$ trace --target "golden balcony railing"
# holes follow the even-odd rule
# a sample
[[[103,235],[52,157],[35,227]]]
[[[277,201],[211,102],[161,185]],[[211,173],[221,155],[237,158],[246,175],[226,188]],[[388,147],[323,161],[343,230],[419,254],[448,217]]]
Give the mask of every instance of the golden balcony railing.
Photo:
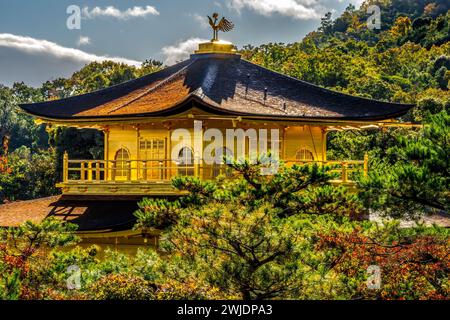
[[[284,163],[289,167],[295,164],[300,165],[311,163],[316,163],[320,165],[325,165],[331,167],[330,172],[337,174],[337,179],[334,181],[345,183],[350,182],[354,182],[356,174],[363,173],[365,178],[368,174],[368,155],[366,154],[363,160],[334,160],[326,161],[304,160],[284,160]]]
[[[144,160],[69,160],[68,155],[65,153],[63,163],[63,182],[106,182],[115,181],[119,182],[146,181],[151,181],[168,182],[173,178],[177,176],[191,176],[198,177],[205,180],[212,179],[220,175],[232,176],[233,170],[225,164],[217,164],[209,165],[201,162],[193,164],[185,164],[181,162],[170,159]],[[337,173],[337,181],[344,183],[352,182],[355,174],[362,172],[367,176],[368,168],[368,158],[366,154],[365,160],[325,161],[303,160],[283,160],[284,164],[289,167],[295,164],[317,163],[320,165],[332,166],[331,172]]]

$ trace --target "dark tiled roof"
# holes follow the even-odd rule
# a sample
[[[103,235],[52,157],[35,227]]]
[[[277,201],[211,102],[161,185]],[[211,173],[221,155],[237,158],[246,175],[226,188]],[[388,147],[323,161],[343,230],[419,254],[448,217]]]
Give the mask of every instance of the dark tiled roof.
[[[402,116],[413,106],[384,102],[347,95],[323,88],[277,73],[241,59],[239,55],[220,54],[193,55],[190,59],[156,73],[112,87],[87,94],[64,99],[32,104],[20,105],[28,113],[50,119],[67,119],[110,118],[132,116],[158,117],[179,112],[191,106],[193,102],[199,107],[214,113],[236,115],[263,116],[273,118],[286,118],[372,120],[382,120]]]

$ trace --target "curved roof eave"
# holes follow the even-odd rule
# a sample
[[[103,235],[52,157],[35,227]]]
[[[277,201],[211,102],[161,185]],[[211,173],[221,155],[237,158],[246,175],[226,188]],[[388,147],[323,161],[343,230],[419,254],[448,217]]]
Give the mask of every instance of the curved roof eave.
[[[413,105],[403,105],[405,109],[397,112],[375,116],[344,117],[340,116],[330,117],[314,117],[286,115],[272,115],[231,111],[220,107],[206,101],[193,92],[184,99],[169,107],[163,110],[154,112],[120,115],[81,116],[74,117],[68,116],[58,116],[50,117],[47,115],[27,110],[26,106],[21,106],[25,112],[33,116],[48,120],[60,121],[61,120],[69,122],[87,121],[91,120],[94,121],[98,120],[105,122],[112,120],[132,118],[155,118],[179,114],[192,108],[192,102],[195,102],[199,105],[195,105],[205,112],[211,112],[216,114],[232,116],[240,116],[279,120],[286,120],[309,121],[314,120],[331,121],[335,120],[362,121],[380,121],[400,117],[406,114]]]

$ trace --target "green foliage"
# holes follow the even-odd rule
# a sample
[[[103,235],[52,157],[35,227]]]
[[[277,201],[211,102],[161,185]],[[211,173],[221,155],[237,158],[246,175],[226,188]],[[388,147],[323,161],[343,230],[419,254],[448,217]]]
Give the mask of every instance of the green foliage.
[[[0,294],[3,299],[111,299],[117,300],[182,299],[269,299],[273,298],[306,299],[447,299],[450,293],[448,283],[450,232],[444,228],[419,226],[401,229],[398,222],[377,224],[366,221],[353,221],[342,215],[338,220],[334,214],[298,214],[287,217],[280,217],[278,208],[266,202],[257,207],[233,202],[211,202],[201,205],[195,205],[181,212],[178,221],[165,232],[161,252],[140,249],[135,257],[107,249],[100,257],[98,247],[85,248],[77,247],[70,250],[59,250],[59,246],[73,242],[73,226],[61,224],[58,220],[48,220],[39,225],[28,223],[16,229],[2,229],[0,247]],[[380,267],[382,286],[378,289],[367,289],[368,274],[367,268],[374,264]],[[68,290],[66,283],[70,273],[67,267],[76,265],[81,271],[81,289]]]
[[[300,166],[296,165],[291,168],[281,166],[276,174],[268,176],[261,173],[264,167],[261,163],[252,164],[248,161],[236,161],[228,165],[236,172],[237,178],[213,181],[203,181],[197,178],[187,177],[178,177],[173,180],[173,187],[188,194],[177,200],[163,199],[144,199],[138,204],[140,208],[135,214],[138,220],[137,228],[166,228],[176,223],[182,212],[208,205],[212,202],[223,203],[234,203],[238,206],[244,205],[255,210],[264,203],[268,203],[278,210],[278,216],[288,216],[303,213],[311,213],[312,208],[318,209],[320,207],[319,213],[328,213],[332,212],[356,218],[362,215],[363,211],[356,197],[347,194],[345,189],[329,185],[329,180],[334,176],[329,173],[330,167],[320,166],[316,164]],[[338,210],[337,206],[344,203],[347,205]]]
[[[423,129],[416,133],[398,137],[398,145],[387,150],[391,157],[384,160],[379,160],[373,163],[368,178],[361,181],[361,197],[366,200],[366,205],[391,216],[398,217],[405,215],[413,215],[439,210],[448,212],[450,207],[449,187],[450,183],[450,130],[450,117],[446,110],[430,117]]]
[[[24,145],[34,149],[47,146],[45,135],[45,130],[44,132],[34,124],[32,117],[24,114],[19,111],[18,103],[21,101],[28,101],[31,99],[37,99],[34,101],[39,101],[41,97],[31,88],[26,87],[22,84],[15,84],[12,89],[0,85],[0,142],[2,145],[0,151],[0,156],[4,156],[8,151],[8,149],[4,150],[5,146],[11,150]],[[5,139],[7,139],[6,145],[4,145]]]
[[[39,278],[41,283],[45,283],[58,292],[60,299],[85,299],[144,300],[155,299],[159,300],[174,299],[213,299],[226,298],[216,288],[208,286],[205,282],[192,278],[190,272],[184,273],[180,267],[180,261],[175,258],[168,258],[160,257],[158,253],[152,249],[139,249],[135,256],[129,255],[107,249],[102,252],[95,246],[88,248],[77,247],[69,251],[54,251],[49,254],[45,267],[40,269]],[[66,281],[71,274],[66,270],[70,266],[76,266],[80,269],[81,281],[79,290],[67,290]]]
[[[55,170],[54,164],[55,160],[54,152],[50,149],[47,151],[38,151],[33,154],[29,148],[23,146],[10,153],[7,158],[8,163],[4,171],[0,170],[0,202],[7,200],[11,201],[18,200],[31,199],[48,196],[56,194],[55,184],[56,184],[58,175]]]
[[[360,219],[364,217],[365,211],[357,196],[357,195],[349,193],[345,187],[333,187],[328,185],[318,188],[308,187],[308,191],[295,200],[293,211],[308,214],[327,215],[325,214],[334,215],[337,217],[346,217],[354,219]]]
[[[208,182],[186,177],[175,179],[173,183],[178,189],[190,193],[177,200],[144,199],[139,205],[141,209],[136,214],[138,228],[154,228],[165,226],[167,230],[163,236],[163,247],[171,259],[182,259],[176,266],[186,274],[193,273],[194,277],[206,282],[209,286],[218,288],[227,296],[237,296],[244,299],[265,299],[278,297],[305,296],[301,291],[302,281],[308,271],[313,274],[318,270],[312,270],[298,261],[312,248],[307,238],[312,226],[299,224],[297,228],[292,226],[298,217],[313,215],[326,215],[337,221],[346,221],[349,217],[358,218],[363,213],[362,208],[356,196],[348,194],[345,189],[331,186],[327,183],[331,176],[328,172],[329,168],[315,165],[295,166],[291,168],[281,167],[274,176],[262,175],[263,163],[252,165],[247,161],[229,164],[237,172],[235,178]],[[186,276],[188,282],[191,276]]]
[[[23,258],[27,258],[33,255],[41,248],[53,248],[70,244],[72,244],[77,241],[77,237],[72,233],[77,229],[76,225],[62,222],[55,218],[46,218],[39,224],[28,221],[19,227],[0,228],[0,243],[6,245],[10,254],[17,254]]]
[[[134,227],[138,229],[143,229],[158,228],[163,229],[171,225],[177,221],[179,213],[181,209],[180,202],[178,201],[172,201],[172,202],[162,199],[153,199],[145,198],[140,202],[138,204],[140,209],[136,211],[135,215],[139,222]]]
[[[0,298],[5,299],[42,298],[45,294],[46,282],[47,278],[42,276],[46,260],[46,251],[55,248],[59,248],[67,245],[76,243],[77,239],[73,233],[76,229],[76,225],[64,223],[54,218],[49,218],[38,224],[29,221],[18,227],[0,228]]]
[[[20,281],[20,272],[18,269],[14,269],[12,273],[9,273],[5,276],[0,278],[0,300],[19,300],[20,296],[20,290],[21,286]],[[6,270],[2,270],[0,269],[3,273]]]
[[[198,212],[183,215],[182,221],[174,228],[168,236],[170,243],[169,248],[189,259],[193,259],[204,269],[202,273],[211,285],[216,286],[230,294],[237,292],[245,299],[266,299],[288,294],[297,288],[295,281],[299,267],[297,261],[300,256],[300,252],[295,245],[299,235],[295,232],[287,221],[278,218],[278,211],[269,206],[256,209],[251,209],[233,204],[220,204],[212,203],[203,208]]]
[[[203,181],[197,178],[188,177],[179,176],[181,177],[175,177],[172,181],[172,185],[176,188],[181,191],[188,192],[188,195],[179,201],[184,205],[200,205],[206,203],[213,197],[214,193],[217,189],[216,185],[212,182],[207,181]]]
[[[92,286],[93,299],[100,300],[148,300],[152,298],[152,291],[148,282],[140,277],[127,274],[111,274],[102,278]]]

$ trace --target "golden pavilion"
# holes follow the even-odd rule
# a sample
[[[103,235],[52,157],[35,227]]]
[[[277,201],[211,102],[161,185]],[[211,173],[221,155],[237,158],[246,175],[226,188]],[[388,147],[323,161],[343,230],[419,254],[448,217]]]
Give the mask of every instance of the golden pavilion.
[[[174,157],[171,151],[174,143],[171,138],[174,131],[181,128],[192,132],[196,121],[202,121],[202,129],[215,128],[224,132],[230,128],[246,130],[277,129],[280,133],[277,137],[279,158],[288,165],[311,162],[336,165],[339,175],[338,183],[350,183],[352,171],[360,170],[367,173],[368,168],[367,159],[342,161],[328,161],[326,153],[327,132],[338,130],[357,130],[398,125],[396,118],[406,114],[412,106],[378,101],[349,95],[326,89],[264,68],[241,58],[231,43],[218,40],[216,35],[210,42],[202,43],[189,59],[143,77],[101,90],[82,95],[39,103],[20,105],[24,111],[49,126],[60,126],[97,129],[104,133],[104,158],[97,160],[71,159],[69,154],[64,156],[63,179],[57,186],[62,190],[63,195],[74,196],[78,199],[88,196],[103,197],[135,197],[175,195],[176,191],[171,187],[171,179],[178,175],[188,175],[210,180],[221,174],[227,173],[226,165],[221,163],[207,164],[194,151],[195,143],[207,148],[209,142],[192,136]],[[249,143],[249,138],[245,134],[238,137],[244,145]],[[215,150],[217,155],[228,151],[232,156],[237,150]],[[189,158],[197,161],[185,161]]]

